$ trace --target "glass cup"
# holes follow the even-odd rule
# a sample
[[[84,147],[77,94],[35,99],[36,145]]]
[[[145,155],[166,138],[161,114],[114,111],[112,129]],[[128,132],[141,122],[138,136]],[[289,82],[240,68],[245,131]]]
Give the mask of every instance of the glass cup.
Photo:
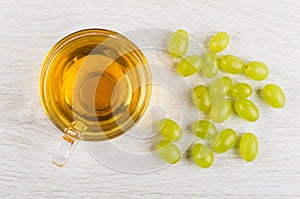
[[[151,94],[151,73],[146,59],[142,52],[128,39],[120,34],[113,31],[102,29],[86,29],[70,34],[58,42],[50,51],[46,57],[42,66],[39,83],[39,90],[41,103],[46,114],[53,124],[63,133],[62,140],[55,155],[53,157],[53,163],[58,166],[62,166],[66,163],[79,140],[90,141],[102,141],[118,137],[127,131],[137,123],[145,111],[149,102]]]

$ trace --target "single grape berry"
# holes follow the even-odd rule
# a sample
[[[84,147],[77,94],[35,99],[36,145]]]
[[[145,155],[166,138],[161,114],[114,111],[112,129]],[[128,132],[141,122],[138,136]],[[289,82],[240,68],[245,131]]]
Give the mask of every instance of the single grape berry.
[[[187,32],[183,30],[177,30],[177,31],[172,34],[174,35],[172,35],[168,46],[168,50],[172,57],[179,58],[185,55],[188,49],[189,43],[189,37]]]
[[[246,75],[250,78],[257,81],[261,81],[267,78],[269,74],[269,70],[267,66],[264,63],[256,61],[251,61],[246,65],[245,70]]]
[[[232,80],[228,77],[227,76],[220,78],[216,80],[211,84],[210,89],[210,94],[212,98],[225,98],[226,95],[230,93],[231,88],[232,84]]]
[[[210,110],[212,101],[211,98],[210,94],[208,90],[205,86],[201,85],[199,85],[193,89],[193,95],[192,93],[193,101],[194,105],[201,111],[206,112]]]
[[[212,121],[216,123],[221,123],[228,119],[229,115],[230,117],[231,109],[231,104],[228,100],[222,99],[217,99],[212,105],[210,112],[210,116]]]
[[[182,136],[182,131],[178,124],[174,121],[170,119],[166,118],[158,122],[158,128],[162,136],[167,140],[174,142],[176,142],[180,140]]]
[[[202,168],[207,168],[211,167],[214,161],[214,156],[212,151],[207,146],[200,144],[196,144],[193,146],[192,153],[193,159],[196,165],[197,165]]]
[[[245,83],[236,83],[238,84],[234,84],[231,89],[231,95],[233,98],[244,99],[249,97],[249,95],[250,97],[253,91],[252,88],[249,84]]]
[[[218,72],[218,64],[219,60],[218,56],[214,53],[213,52],[209,52],[204,56],[203,60],[203,64],[201,68],[201,72],[205,77],[210,78],[214,78]]]
[[[285,95],[283,91],[278,85],[274,84],[268,84],[263,88],[262,92],[262,96],[265,102],[266,101],[271,107],[276,108],[283,108],[285,104],[286,98],[285,100]]]
[[[213,144],[213,148],[215,152],[219,153],[223,153],[233,148],[236,142],[237,136],[236,132],[232,129],[228,128],[228,129],[223,130],[216,139]]]
[[[215,137],[217,133],[217,131],[216,126],[212,123],[206,120],[199,120],[201,121],[194,122],[192,125],[192,132],[197,136],[203,139],[211,139]]]
[[[247,99],[242,99],[235,102],[235,110],[238,115],[245,120],[250,122],[254,122],[258,120],[259,116],[259,111],[255,104],[249,100]]]
[[[200,70],[202,62],[202,58],[200,56],[196,55],[192,55],[184,58],[180,61],[177,67],[177,71],[181,76],[186,77],[193,75],[195,73]]]
[[[230,93],[232,85],[232,79],[230,77],[226,76],[225,76],[221,78],[223,83],[226,95],[228,95]]]
[[[240,74],[244,71],[245,67],[245,64],[243,60],[235,56],[231,55],[225,55],[220,58],[219,65],[221,69],[225,72],[233,74]]]
[[[259,144],[258,143],[257,137],[252,133],[247,133],[243,135],[240,141],[240,154],[243,159],[248,162],[254,161],[258,153]]]
[[[217,53],[221,52],[222,51],[226,48],[229,43],[230,37],[229,39],[229,35],[225,32],[220,32],[216,34],[215,34],[210,41],[210,45],[209,46],[211,51]]]
[[[171,164],[175,164],[180,161],[181,157],[181,153],[177,146],[171,142],[166,140],[163,140],[158,143],[157,148],[158,153],[161,159],[167,163]]]

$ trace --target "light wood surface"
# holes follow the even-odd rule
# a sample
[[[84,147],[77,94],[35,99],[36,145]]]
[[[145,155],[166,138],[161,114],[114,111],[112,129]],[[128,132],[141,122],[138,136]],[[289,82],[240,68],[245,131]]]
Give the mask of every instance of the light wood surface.
[[[0,136],[0,198],[209,198],[300,198],[300,121],[299,117],[300,105],[300,67],[299,63],[300,47],[300,1],[263,1],[259,0],[251,1],[226,0],[222,1],[130,1],[89,1],[85,0],[35,1],[31,0],[10,1],[0,0],[0,7]],[[188,31],[194,41],[201,45],[205,46],[208,37],[218,31],[227,31],[231,37],[231,43],[226,52],[237,55],[246,60],[256,59],[269,64],[271,74],[267,81],[255,85],[256,89],[268,82],[276,82],[286,91],[287,103],[283,110],[274,110],[268,107],[260,99],[255,99],[261,111],[261,120],[254,124],[248,124],[234,117],[229,122],[241,133],[251,131],[256,133],[260,141],[260,151],[255,163],[244,163],[234,151],[215,157],[215,163],[211,169],[204,170],[197,167],[185,158],[177,165],[141,174],[134,174],[109,168],[95,160],[86,150],[87,144],[80,143],[65,168],[58,168],[51,164],[51,159],[61,135],[46,118],[39,101],[38,86],[39,73],[43,59],[51,47],[61,38],[74,31],[92,27],[110,29],[121,33],[146,28],[160,28],[171,31],[182,28]],[[164,62],[158,65],[169,65],[176,61],[163,58]],[[174,76],[162,75],[162,77],[171,82],[175,76],[174,72]],[[179,110],[175,109],[169,113],[175,117]],[[154,98],[164,94],[156,92]],[[131,148],[128,143],[130,150],[137,150],[138,146]],[[166,104],[173,103],[164,98]],[[183,115],[190,114],[183,111]]]

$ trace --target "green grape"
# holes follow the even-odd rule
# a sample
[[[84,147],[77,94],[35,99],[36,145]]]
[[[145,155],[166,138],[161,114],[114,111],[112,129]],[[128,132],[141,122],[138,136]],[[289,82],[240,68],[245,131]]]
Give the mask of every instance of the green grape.
[[[235,74],[240,74],[244,71],[245,65],[244,61],[241,59],[235,56],[231,55],[226,55],[222,57],[221,56],[219,63],[220,68],[224,71],[228,73]]]
[[[231,78],[230,78],[226,76],[224,76],[223,78],[222,76],[222,81],[224,86],[226,95],[230,93],[232,85],[232,81]]]
[[[177,67],[177,71],[181,76],[186,77],[190,76],[197,72],[199,70],[200,70],[202,62],[202,58],[200,56],[196,55],[192,55],[185,58],[180,61]]]
[[[284,107],[286,99],[285,100],[285,95],[283,91],[280,87],[275,84],[268,84],[263,88],[262,95],[263,98],[271,107],[276,108],[280,108]]]
[[[201,85],[199,85],[193,89],[193,102],[196,107],[201,111],[206,112],[210,110],[212,101],[211,98],[210,94],[208,90],[205,86]]]
[[[168,50],[171,55],[172,56],[176,58],[177,58],[181,57],[185,55],[188,49],[189,43],[189,39],[188,34],[186,31],[182,30],[177,30],[177,31],[172,34],[174,35],[172,35],[168,46]]]
[[[209,52],[204,56],[203,63],[203,64],[201,68],[201,71],[204,76],[208,78],[214,78],[218,72],[218,61],[219,61],[218,57],[215,53],[211,52]]]
[[[240,141],[240,154],[245,161],[249,162],[253,161],[256,157],[258,153],[259,144],[258,143],[257,137],[252,133],[247,133],[243,135]]]
[[[200,144],[196,144],[193,146],[192,153],[193,159],[196,165],[197,165],[202,168],[210,168],[214,161],[214,156],[212,151],[207,146]]]
[[[218,53],[222,51],[226,48],[228,44],[230,39],[228,34],[225,32],[220,32],[216,34],[215,34],[210,41],[210,45],[209,46],[211,51],[216,52],[214,53]]]
[[[210,90],[210,95],[214,98],[224,98],[230,92],[232,84],[232,80],[228,77],[226,76],[221,78],[220,78],[216,80],[212,83],[209,92]]]
[[[216,126],[212,123],[208,121],[204,120],[200,120],[198,121],[193,123],[192,126],[192,130],[195,135],[203,139],[210,139],[215,137],[217,132]]]
[[[264,63],[256,61],[251,61],[253,62],[250,62],[246,65],[245,70],[246,75],[250,78],[257,81],[261,81],[267,78],[269,74],[269,70],[267,66]]]
[[[171,142],[169,141],[163,140],[159,142],[157,146],[158,153],[161,159],[165,161],[167,163],[172,164],[176,164],[181,158],[181,153],[177,146]]]
[[[237,136],[236,132],[232,129],[228,128],[228,129],[223,130],[219,135],[215,141],[214,140],[213,147],[214,151],[218,153],[223,153],[233,148],[235,144],[237,137]]]
[[[234,98],[244,99],[249,97],[250,95],[251,97],[252,92],[252,88],[249,84],[245,83],[236,83],[238,84],[233,85],[231,89],[231,96]]]
[[[182,136],[182,131],[178,124],[172,120],[167,118],[163,119],[164,120],[159,121],[158,126],[160,132],[163,137],[168,140],[171,141],[175,142],[180,140]]]
[[[222,99],[217,99],[212,105],[210,112],[210,116],[212,121],[216,123],[221,123],[228,119],[229,115],[230,117],[231,109],[231,104],[228,100]]]
[[[255,104],[249,100],[247,99],[242,99],[235,102],[235,110],[238,115],[245,120],[250,122],[254,122],[258,120],[259,116],[259,111]]]

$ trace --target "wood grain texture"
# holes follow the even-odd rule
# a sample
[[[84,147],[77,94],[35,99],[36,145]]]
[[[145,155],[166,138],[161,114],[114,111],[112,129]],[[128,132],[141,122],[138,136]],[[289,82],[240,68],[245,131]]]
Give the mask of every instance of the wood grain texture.
[[[0,7],[0,126],[0,198],[206,198],[300,198],[300,121],[299,117],[300,105],[300,68],[299,64],[300,46],[300,1],[260,1],[233,0],[223,1],[159,1],[153,0],[145,1],[85,1],[81,0],[39,1],[30,0],[24,1],[8,1],[0,0]],[[287,105],[283,110],[263,109],[260,121],[253,126],[238,120],[231,120],[239,132],[252,131],[257,132],[261,146],[259,156],[255,162],[246,164],[233,152],[217,156],[214,167],[204,171],[185,160],[174,166],[157,171],[139,175],[116,171],[104,166],[89,155],[82,143],[78,146],[68,164],[63,168],[57,168],[50,163],[51,157],[57,146],[60,136],[45,116],[40,105],[37,84],[42,60],[52,46],[62,37],[77,30],[91,27],[104,28],[124,32],[149,27],[161,28],[169,30],[180,28],[186,29],[194,40],[204,45],[208,36],[218,31],[227,31],[231,37],[231,43],[226,52],[235,54],[246,60],[258,59],[268,64],[272,73],[267,82],[276,82],[284,88],[287,98]],[[258,102],[261,108],[264,103]]]

